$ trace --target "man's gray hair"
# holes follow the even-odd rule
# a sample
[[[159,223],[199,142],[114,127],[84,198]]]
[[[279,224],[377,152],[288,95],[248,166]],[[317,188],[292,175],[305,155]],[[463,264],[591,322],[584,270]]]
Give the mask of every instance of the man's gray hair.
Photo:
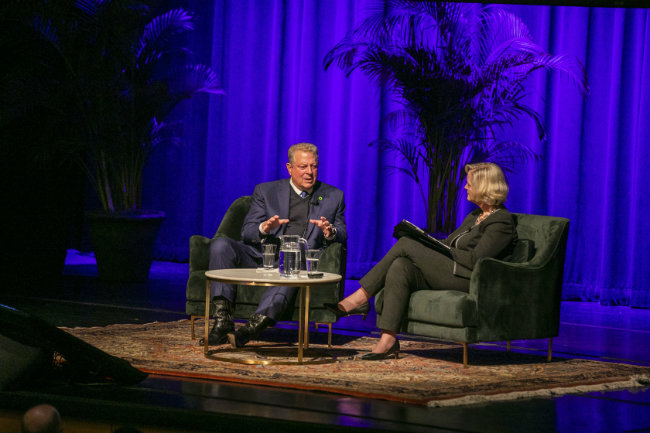
[[[291,146],[288,151],[288,159],[290,164],[293,165],[295,158],[295,152],[298,151],[312,153],[318,163],[318,149],[315,145],[310,143],[302,142],[303,143],[298,143]]]

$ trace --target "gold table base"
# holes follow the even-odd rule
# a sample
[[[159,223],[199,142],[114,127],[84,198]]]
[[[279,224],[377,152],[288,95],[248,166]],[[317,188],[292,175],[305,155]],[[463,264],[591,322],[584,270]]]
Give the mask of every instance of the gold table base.
[[[303,351],[303,359],[299,361],[298,359],[289,359],[296,356],[296,348],[285,346],[275,348],[251,346],[242,348],[228,348],[209,350],[205,355],[206,358],[219,361],[241,364],[252,365],[306,365],[325,364],[337,362],[336,358],[320,350],[310,349]],[[255,358],[243,356],[241,357],[232,356],[237,354],[255,354]],[[271,358],[284,358],[282,359],[269,359]]]
[[[336,362],[336,358],[309,348],[309,317],[310,295],[310,284],[317,284],[321,281],[312,281],[287,280],[270,282],[260,281],[252,281],[244,278],[235,280],[229,276],[220,276],[209,270],[206,274],[206,285],[204,343],[204,356],[209,359],[240,364],[259,365],[287,365],[322,364]],[[299,288],[299,315],[297,359],[286,359],[280,360],[252,358],[237,358],[223,355],[230,353],[259,351],[263,348],[253,346],[241,348],[230,348],[209,350],[208,342],[209,328],[210,298],[210,280],[217,281],[250,285],[267,286],[288,285]],[[272,357],[274,352],[279,354],[279,349],[273,348],[264,348]],[[334,277],[337,281],[341,279],[341,275],[325,274],[329,277]],[[290,347],[282,346],[282,349],[296,351]]]

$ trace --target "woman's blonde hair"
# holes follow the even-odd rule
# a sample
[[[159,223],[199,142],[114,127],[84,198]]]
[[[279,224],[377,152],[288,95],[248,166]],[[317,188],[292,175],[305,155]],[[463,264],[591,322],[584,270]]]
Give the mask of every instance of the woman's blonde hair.
[[[509,192],[509,188],[504,175],[499,166],[493,163],[485,162],[480,163],[465,165],[465,172],[469,175],[470,171],[472,175],[472,190],[476,197],[483,203],[494,206],[503,204],[506,200]]]

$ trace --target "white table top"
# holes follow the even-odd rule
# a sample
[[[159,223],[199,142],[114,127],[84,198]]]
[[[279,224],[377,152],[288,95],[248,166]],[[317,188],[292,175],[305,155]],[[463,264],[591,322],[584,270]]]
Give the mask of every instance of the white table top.
[[[268,270],[249,268],[236,268],[232,269],[210,270],[205,273],[207,279],[223,282],[229,282],[248,285],[267,285],[296,286],[312,286],[337,282],[343,278],[338,274],[324,272],[322,278],[308,278],[306,271],[300,271],[300,275],[296,279],[292,279],[281,277],[278,269]]]

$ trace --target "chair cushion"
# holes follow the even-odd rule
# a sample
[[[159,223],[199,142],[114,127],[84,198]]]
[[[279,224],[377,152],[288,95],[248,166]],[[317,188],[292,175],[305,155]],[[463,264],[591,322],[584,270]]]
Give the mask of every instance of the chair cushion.
[[[534,256],[530,258],[531,264],[537,266],[543,265],[555,254],[560,240],[568,224],[568,220],[564,218],[549,217],[545,216],[526,214],[513,214],[515,218],[518,236],[521,239],[529,239],[533,242],[534,248]]]
[[[461,327],[476,326],[476,301],[474,297],[467,293],[450,290],[421,290],[413,293],[410,299],[408,311],[408,319],[426,323],[456,327]]]
[[[513,250],[511,255],[504,260],[506,261],[516,263],[522,263],[527,262],[533,257],[535,252],[534,241],[527,239],[518,239]]]

